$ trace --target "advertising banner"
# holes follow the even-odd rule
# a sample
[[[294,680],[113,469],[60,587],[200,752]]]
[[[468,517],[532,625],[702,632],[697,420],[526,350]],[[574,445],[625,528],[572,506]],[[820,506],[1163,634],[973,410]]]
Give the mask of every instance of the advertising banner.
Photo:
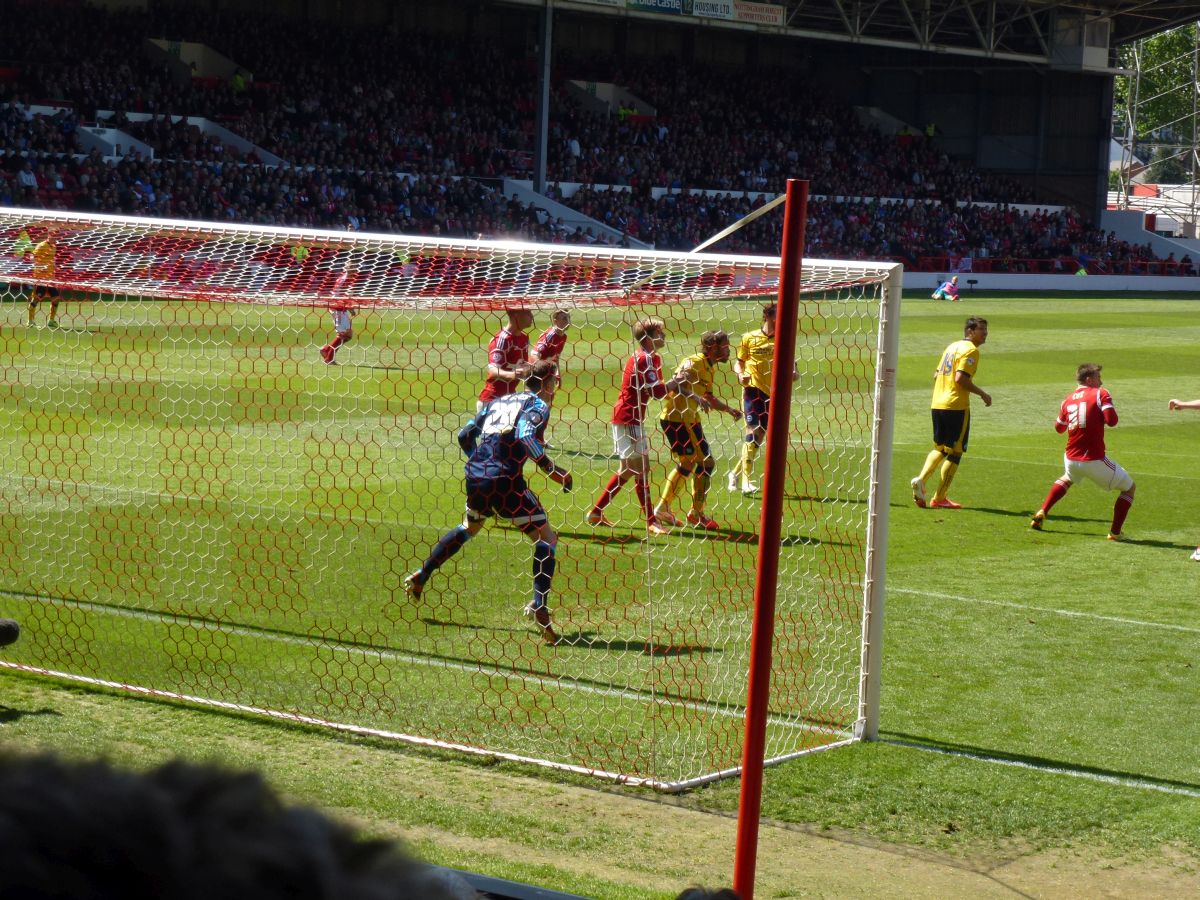
[[[692,9],[692,16],[699,17],[730,20],[735,19],[735,5],[734,0],[693,0]]]
[[[685,14],[685,5],[686,11],[689,15],[693,0],[625,0],[627,9],[671,15],[680,15]]]
[[[771,4],[751,2],[747,0],[732,0],[735,12],[734,19],[741,22],[763,25],[784,26],[784,7]]]

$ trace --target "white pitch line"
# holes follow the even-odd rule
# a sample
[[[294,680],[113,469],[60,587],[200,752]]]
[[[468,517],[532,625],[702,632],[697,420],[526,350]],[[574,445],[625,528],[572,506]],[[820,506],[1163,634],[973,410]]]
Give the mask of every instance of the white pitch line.
[[[880,738],[880,742],[900,747],[993,764],[1025,769],[1049,774],[1060,775],[1136,789],[1153,791],[1196,798],[1200,798],[1200,789],[1159,783],[1135,778],[1110,775],[1067,767],[1046,765],[992,756],[985,754],[939,747],[892,739]]]
[[[658,699],[655,695],[629,688],[590,685],[566,676],[545,674],[497,667],[489,669],[482,664],[470,664],[384,648],[361,645],[349,645],[323,638],[282,633],[269,630],[218,622],[197,617],[123,608],[85,601],[65,601],[48,598],[38,598],[95,612],[162,624],[170,620],[191,622],[208,630],[259,640],[273,640],[285,644],[393,660],[398,662],[465,673],[518,679],[531,682],[541,687],[556,687],[564,690],[642,703]],[[720,717],[742,718],[745,711],[735,706],[726,706],[718,701],[688,700],[677,698],[668,702],[687,709]],[[785,728],[829,734],[841,734],[837,729],[771,716],[767,724]]]
[[[1200,627],[1147,621],[1064,609],[1047,608],[1012,602],[975,597],[947,594],[927,590],[887,587],[888,592],[935,598],[939,599],[1003,607],[1025,611],[1073,618],[1086,619],[1139,627],[1168,630],[1194,634],[1200,634]]]
[[[1052,455],[1040,458],[1020,457],[997,457],[972,453],[970,457],[973,461],[1002,463],[1008,465],[1016,465],[1039,466],[1045,468],[1061,468],[1060,458]],[[1137,473],[1142,476],[1158,479],[1175,479],[1189,481],[1199,480],[1196,475],[1178,474],[1153,472],[1147,473],[1144,468],[1137,468]],[[1135,455],[1158,457],[1169,459],[1187,460],[1189,466],[1194,459],[1193,455],[1163,453],[1155,451],[1145,451]],[[894,447],[928,448],[928,443],[906,442],[894,442]],[[1043,453],[1043,448],[1027,448],[1032,452]]]

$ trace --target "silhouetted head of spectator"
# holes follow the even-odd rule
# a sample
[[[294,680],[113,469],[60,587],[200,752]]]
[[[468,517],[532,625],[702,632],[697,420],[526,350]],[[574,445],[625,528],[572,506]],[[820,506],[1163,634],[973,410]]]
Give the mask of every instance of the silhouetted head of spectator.
[[[377,900],[405,897],[457,900],[462,897],[439,883],[439,871],[412,860],[389,841],[366,839],[315,810],[283,804],[258,774],[175,761],[144,773],[121,770],[105,762],[69,762],[46,756],[28,757],[0,756],[0,846],[4,846],[4,861],[0,868],[0,896],[65,900],[116,898],[131,900],[252,897],[261,900]]]

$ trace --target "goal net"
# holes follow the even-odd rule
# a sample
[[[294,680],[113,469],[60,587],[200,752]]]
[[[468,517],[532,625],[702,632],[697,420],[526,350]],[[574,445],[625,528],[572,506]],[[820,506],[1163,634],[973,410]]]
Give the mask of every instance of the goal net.
[[[768,258],[349,234],[0,209],[0,418],[0,613],[20,619],[24,632],[0,666],[99,686],[675,788],[735,772],[740,762],[761,495],[729,489],[728,474],[743,455],[745,424],[716,411],[701,422],[715,467],[703,512],[716,528],[688,524],[651,535],[632,479],[603,510],[612,527],[587,524],[588,513],[617,468],[610,421],[637,322],[652,317],[664,322],[663,375],[700,350],[704,332],[725,330],[735,355],[743,334],[757,331],[778,284],[779,261]],[[869,682],[879,669],[865,610],[881,584],[885,504],[891,361],[884,360],[900,294],[896,265],[806,260],[784,505],[767,756],[772,760],[853,740],[870,726]],[[566,494],[530,463],[525,474],[559,536],[550,608],[560,642],[547,645],[522,610],[531,599],[531,542],[517,527],[494,518],[411,598],[403,585],[441,536],[464,520],[463,456],[455,435],[476,410],[491,342],[512,308],[532,309],[531,349],[558,308],[572,316],[545,438],[553,461],[572,473],[574,490]],[[676,463],[658,422],[661,402],[647,412],[652,503],[657,503]],[[727,363],[717,362],[712,393],[739,409],[742,389]],[[683,519],[700,484],[694,474],[681,482],[673,512]],[[339,312],[350,312],[351,339],[328,354]]]

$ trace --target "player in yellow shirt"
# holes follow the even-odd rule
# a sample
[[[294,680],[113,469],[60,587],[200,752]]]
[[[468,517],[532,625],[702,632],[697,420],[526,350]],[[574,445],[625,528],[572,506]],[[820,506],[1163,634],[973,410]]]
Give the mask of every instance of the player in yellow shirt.
[[[666,437],[676,464],[668,476],[659,502],[654,511],[655,520],[665,525],[682,525],[670,507],[684,481],[692,477],[692,506],[686,516],[688,523],[706,529],[718,529],[717,522],[705,514],[704,509],[715,464],[700,423],[701,405],[696,395],[705,399],[710,407],[740,419],[741,412],[712,395],[716,365],[730,358],[729,336],[723,331],[708,331],[701,336],[701,351],[685,358],[677,369],[671,381],[682,380],[690,389],[690,395],[670,390],[663,402],[660,426]]]
[[[743,387],[743,410],[746,426],[746,433],[739,461],[735,464],[728,477],[728,490],[750,493],[759,489],[751,480],[754,462],[765,440],[769,416],[771,381],[771,369],[775,346],[775,326],[776,304],[772,303],[763,308],[761,329],[743,335],[733,362],[733,369]],[[794,366],[792,376],[793,382],[799,378],[798,370]]]
[[[988,324],[986,319],[972,317],[965,320],[964,339],[950,344],[946,349],[935,372],[931,408],[934,448],[929,454],[921,471],[910,483],[914,500],[918,507],[958,509],[962,506],[948,499],[948,491],[968,442],[970,423],[970,394],[978,395],[989,408],[992,404],[992,396],[976,385],[974,379],[980,359],[979,347],[988,339]],[[927,502],[925,483],[940,462],[941,466],[939,484],[931,500]]]
[[[29,253],[33,261],[33,274],[37,279],[54,279],[56,270],[56,233],[50,229],[45,239],[35,245]],[[51,328],[58,328],[57,314],[60,298],[59,290],[51,285],[35,284],[31,288],[27,314],[27,325],[31,326],[35,325],[35,312],[40,301],[48,299],[50,303],[50,311],[47,325]]]

